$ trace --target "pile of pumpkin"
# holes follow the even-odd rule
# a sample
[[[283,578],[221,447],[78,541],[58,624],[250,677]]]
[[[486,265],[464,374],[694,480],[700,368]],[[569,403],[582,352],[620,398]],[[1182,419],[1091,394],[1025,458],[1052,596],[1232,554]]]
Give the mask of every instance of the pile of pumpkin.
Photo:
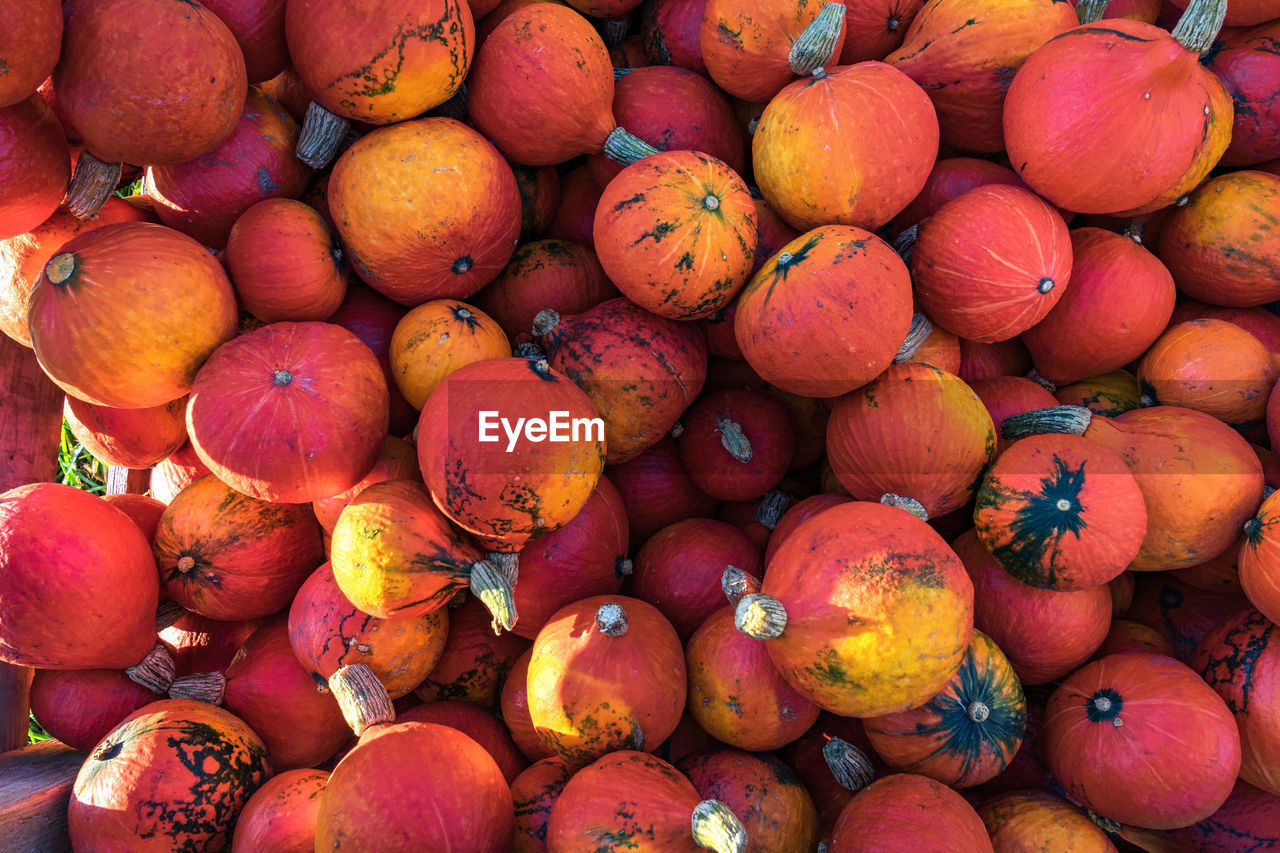
[[[1261,307],[1280,298],[1280,9],[1278,0],[873,0],[500,0],[24,0],[6,5],[0,59],[0,330],[30,348],[66,398],[65,417],[81,442],[109,465],[151,470],[149,498],[35,483],[0,495],[0,660],[36,668],[31,706],[49,733],[87,754],[67,811],[75,850],[662,851],[1280,850],[1280,518],[1280,455],[1280,319]]]

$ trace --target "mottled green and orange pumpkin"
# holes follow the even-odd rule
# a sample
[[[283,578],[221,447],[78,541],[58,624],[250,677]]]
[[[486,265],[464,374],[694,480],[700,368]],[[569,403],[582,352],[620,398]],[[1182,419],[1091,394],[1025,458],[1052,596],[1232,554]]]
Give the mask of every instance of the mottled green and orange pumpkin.
[[[542,759],[534,763],[511,782],[511,790],[516,816],[516,829],[512,853],[548,853],[547,840],[547,828],[554,805],[565,785],[575,772],[573,766],[557,756]]]
[[[323,793],[329,774],[327,770],[297,769],[276,774],[251,796],[237,818],[230,853],[256,853],[265,849],[282,853],[308,853],[314,850],[315,826]]]
[[[495,321],[477,308],[455,300],[436,300],[416,306],[399,321],[391,339],[389,356],[394,380],[407,401],[419,411],[436,386],[450,373],[467,364],[487,359],[511,357],[511,348],[507,337]]]
[[[492,614],[478,596],[470,596],[459,606],[450,608],[448,633],[443,650],[436,664],[416,689],[417,696],[424,702],[445,701],[467,702],[489,710],[497,710],[504,680],[516,662],[532,645],[528,639],[510,631],[495,633]]]
[[[1102,375],[1089,377],[1057,389],[1053,394],[1060,404],[1084,407],[1097,414],[1113,418],[1126,412],[1140,407],[1140,392],[1134,375],[1124,370],[1117,370]]]

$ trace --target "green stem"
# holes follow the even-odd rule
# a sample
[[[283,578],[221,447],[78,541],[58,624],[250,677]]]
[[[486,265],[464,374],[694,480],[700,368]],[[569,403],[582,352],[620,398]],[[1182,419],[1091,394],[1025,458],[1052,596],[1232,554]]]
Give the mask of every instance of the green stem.
[[[740,819],[721,801],[710,799],[699,802],[693,810],[691,821],[691,829],[694,842],[703,848],[722,853],[744,853],[747,847],[748,839],[746,831]]]
[[[1078,18],[1080,24],[1087,24],[1102,20],[1110,0],[1079,0],[1076,7]]]
[[[715,430],[720,433],[722,446],[735,460],[744,464],[750,462],[753,456],[753,450],[750,442],[739,424],[726,418],[718,418]]]
[[[1227,0],[1191,0],[1172,32],[1172,37],[1188,50],[1198,55],[1206,51],[1214,42],[1222,26],[1227,9]]]
[[[611,159],[624,165],[629,165],[650,156],[661,153],[658,149],[620,127],[616,127],[607,137],[603,146],[603,152]]]
[[[1010,415],[1004,420],[1001,431],[1004,438],[1014,440],[1033,435],[1049,433],[1083,435],[1091,423],[1094,414],[1083,406],[1063,405]]]
[[[799,76],[806,76],[830,63],[834,57],[837,44],[843,31],[846,8],[844,2],[829,2],[824,5],[819,14],[805,29],[792,45],[788,59],[792,72]]]
[[[503,629],[509,631],[516,623],[518,616],[514,595],[515,574],[513,570],[505,571],[493,562],[488,559],[479,561],[472,566],[470,578],[470,590],[485,606],[493,617],[491,624],[495,634],[500,634]]]
[[[928,514],[924,506],[916,499],[886,492],[880,499],[881,504],[898,508],[910,513],[923,521],[928,521]]]

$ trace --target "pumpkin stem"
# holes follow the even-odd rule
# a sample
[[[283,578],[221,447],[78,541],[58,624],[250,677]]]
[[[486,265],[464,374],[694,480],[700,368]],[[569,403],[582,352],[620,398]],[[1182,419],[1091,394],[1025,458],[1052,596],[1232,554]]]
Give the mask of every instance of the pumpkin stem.
[[[1227,0],[1191,0],[1172,31],[1172,37],[1188,50],[1198,55],[1208,50],[1216,38],[1223,24],[1228,5]]]
[[[187,610],[171,599],[166,599],[159,602],[156,612],[156,629],[158,633],[174,625],[187,614]]]
[[[1026,378],[1039,385],[1050,393],[1056,393],[1057,387],[1054,383],[1042,376],[1038,371],[1033,368],[1027,375]]]
[[[1014,440],[1033,435],[1049,433],[1062,434],[1083,435],[1090,425],[1094,414],[1086,407],[1070,405],[1061,405],[1010,415],[1004,420],[1001,431],[1004,438]]]
[[[1083,25],[1101,20],[1103,17],[1110,0],[1079,0],[1076,7],[1079,22]]]
[[[273,372],[273,384],[280,386],[285,386],[291,383],[293,376],[288,370],[280,369]]]
[[[745,464],[749,462],[753,456],[752,446],[739,424],[726,418],[717,418],[716,431],[720,433],[722,446],[735,460]]]
[[[844,2],[829,2],[824,4],[818,16],[809,24],[792,45],[788,59],[791,70],[798,76],[805,76],[827,65],[834,57],[836,46],[843,31],[846,8]]]
[[[168,694],[170,698],[194,700],[213,705],[222,705],[224,696],[226,681],[225,675],[220,672],[196,673],[175,679],[170,687]]]
[[[624,165],[630,165],[644,158],[660,153],[658,149],[620,127],[616,127],[607,136],[603,146],[603,151],[607,157]]]
[[[139,663],[127,668],[125,672],[130,679],[157,694],[165,694],[173,682],[175,670],[175,663],[168,649],[162,643],[158,643]]]
[[[891,493],[885,493],[881,497],[879,502],[884,505],[898,508],[908,512],[923,521],[929,521],[927,509],[916,499]]]
[[[358,737],[369,728],[380,723],[389,723],[395,720],[394,707],[385,687],[368,665],[360,663],[340,667],[328,680],[328,685],[340,708],[344,718]]]
[[[784,605],[777,599],[764,593],[752,593],[743,596],[738,602],[735,608],[735,625],[739,631],[757,640],[769,640],[780,636],[786,628],[787,614]]]
[[[69,211],[78,219],[85,219],[97,213],[110,197],[120,180],[123,169],[123,163],[106,163],[85,150],[79,156],[68,190],[65,203]]]
[[[918,241],[919,224],[915,224],[904,230],[894,239],[893,248],[906,264],[910,264],[915,245]]]
[[[935,327],[924,314],[916,313],[912,317],[910,326],[903,343],[893,361],[898,364],[910,362],[915,356],[920,348],[933,332]]]
[[[823,757],[832,775],[840,786],[852,792],[856,792],[871,784],[875,778],[874,768],[868,756],[857,747],[838,737],[831,737],[823,747]]]
[[[736,607],[742,598],[747,595],[759,593],[761,588],[760,580],[734,565],[728,565],[722,575],[721,587],[730,604]]]
[[[790,504],[792,498],[784,492],[776,488],[771,490],[763,496],[755,514],[755,521],[770,531],[774,530]]]
[[[685,431],[682,423],[677,421],[672,427],[670,431],[671,437],[677,439],[681,437]]]
[[[629,626],[626,613],[622,606],[612,601],[604,604],[598,609],[595,620],[596,627],[605,635],[616,638],[626,634]]]
[[[633,560],[620,556],[615,560],[615,576],[619,578],[633,575],[634,565]]]
[[[185,554],[177,560],[176,567],[179,572],[186,574],[192,571],[196,566],[196,562],[194,558],[187,554]]]
[[[513,347],[512,353],[513,357],[530,359],[536,361],[545,361],[547,357],[546,351],[533,342],[523,342]]]
[[[71,278],[76,269],[76,256],[71,253],[60,253],[51,258],[46,265],[44,272],[45,277],[52,285],[61,285]]]
[[[335,158],[345,138],[350,125],[348,120],[331,112],[313,100],[308,107],[295,150],[295,156],[309,167],[319,170],[327,167]]]
[[[1113,819],[1102,816],[1090,809],[1086,809],[1087,816],[1100,828],[1106,832],[1113,835],[1120,833],[1124,826],[1120,822]]]
[[[510,631],[517,621],[518,615],[514,598],[514,587],[518,570],[518,558],[516,554],[492,555],[472,565],[469,589],[482,602],[492,615],[491,627],[496,635],[500,635],[502,630]]]
[[[980,701],[974,701],[968,705],[967,711],[969,718],[974,722],[981,723],[987,720],[990,715],[990,709],[986,704]]]
[[[557,327],[561,320],[559,313],[553,309],[541,309],[535,316],[532,328],[532,332],[535,337],[543,337],[550,333]]]
[[[748,840],[746,830],[737,816],[721,801],[710,799],[699,802],[693,809],[691,821],[692,838],[700,847],[722,853],[744,853]]]
[[[615,47],[621,44],[626,39],[630,26],[630,19],[628,15],[623,17],[605,20],[602,27],[603,35],[606,46]]]

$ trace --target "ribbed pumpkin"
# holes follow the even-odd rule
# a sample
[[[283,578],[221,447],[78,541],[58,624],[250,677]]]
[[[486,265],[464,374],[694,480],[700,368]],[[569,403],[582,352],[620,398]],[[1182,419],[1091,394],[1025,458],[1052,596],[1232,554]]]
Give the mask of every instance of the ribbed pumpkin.
[[[9,106],[22,100],[33,94],[54,68],[59,56],[63,22],[61,4],[56,0],[35,0],[13,8],[7,17],[5,35],[0,40],[0,54],[4,55],[7,71],[0,85],[0,108]]]
[[[754,202],[741,178],[721,160],[693,150],[655,153],[625,168],[605,186],[596,210],[594,225],[594,247],[605,273],[630,300],[660,316],[675,320],[690,320],[708,316],[726,306],[752,273],[757,237]]]
[[[141,222],[128,222],[97,228],[70,239],[50,260],[33,288],[28,318],[32,344],[44,370],[67,393],[92,403],[122,408],[143,408],[163,404],[189,393],[199,368],[218,346],[236,334],[236,299],[222,266],[197,241],[164,226]]]
[[[1209,305],[1195,300],[1183,298],[1175,306],[1171,322],[1178,323],[1196,319],[1217,319],[1226,321],[1238,326],[1258,338],[1273,356],[1273,360],[1280,364],[1280,316],[1272,314],[1263,307],[1229,307]]]
[[[515,817],[510,790],[496,762],[479,744],[458,730],[437,724],[413,722],[372,727],[333,770],[322,798],[316,829],[315,849],[361,848],[375,838],[382,845],[409,850],[464,850],[476,853],[507,853],[511,848]]]
[[[684,469],[676,439],[665,437],[629,462],[608,467],[608,476],[617,488],[626,508],[632,543],[638,548],[652,535],[664,527],[687,518],[713,516],[720,501],[702,491]]]
[[[548,853],[547,840],[547,828],[554,805],[565,785],[574,773],[574,768],[559,757],[549,757],[536,762],[518,776],[510,785],[516,813],[516,830],[512,853]]]
[[[586,393],[542,361],[510,357],[473,363],[449,375],[436,389],[423,408],[418,427],[419,464],[434,502],[451,521],[501,551],[516,551],[530,539],[562,527],[578,513],[594,489],[603,469],[605,450],[603,424]],[[546,442],[528,435],[505,436],[501,421],[507,419],[509,430],[520,430],[519,421],[530,417],[540,419],[548,429],[544,436],[567,437],[568,441]]]
[[[206,475],[181,491],[164,510],[152,547],[168,597],[197,614],[222,621],[239,621],[267,616],[287,606],[305,577],[324,560],[320,530],[308,505],[271,503],[236,492],[213,475]]]
[[[818,838],[817,813],[810,795],[789,767],[777,758],[767,755],[752,755],[736,749],[714,748],[680,758],[674,765],[692,781],[700,797],[724,803],[742,823],[747,835],[746,853],[812,853]]]
[[[916,709],[864,720],[865,731],[876,752],[896,770],[924,775],[956,788],[969,787],[990,780],[1004,770],[1021,744],[1025,730],[1026,702],[1022,687],[1003,652],[988,637],[976,630],[959,670],[940,692]]]
[[[1044,435],[1019,440],[1001,455],[985,476],[977,494],[974,518],[978,536],[1009,574],[1031,586],[1062,591],[1087,589],[1104,584],[1122,572],[1137,554],[1146,535],[1147,512],[1141,488],[1119,455],[1081,437]]]
[[[539,343],[546,350],[549,367],[571,378],[584,391],[605,420],[606,463],[617,464],[635,457],[664,436],[702,391],[707,369],[706,344],[696,327],[652,314],[625,298],[605,301],[577,315],[566,316],[550,311],[538,315],[533,326]]]
[[[779,484],[789,468],[794,452],[794,432],[787,414],[779,403],[762,393],[744,388],[731,387],[703,397],[684,413],[679,441],[681,458],[687,474],[702,491],[722,500],[748,501],[760,497]]]
[[[472,302],[497,321],[511,340],[530,334],[536,314],[543,309],[554,310],[564,316],[584,313],[587,309],[619,294],[616,288],[606,277],[591,249],[570,240],[544,239],[519,245],[500,275],[473,298]]]
[[[1153,344],[1138,364],[1137,375],[1145,405],[1167,405],[1184,407],[1208,414],[1226,423],[1240,426],[1263,421],[1269,396],[1277,374],[1270,352],[1254,335],[1226,321],[1206,319],[1189,321],[1172,326]]]
[[[861,717],[883,715],[918,706],[943,688],[959,667],[970,642],[973,625],[973,589],[960,561],[937,533],[909,512],[880,504],[857,501],[833,507],[803,522],[779,548],[766,569],[762,595],[745,596],[737,606],[738,626],[765,643],[781,675],[803,694],[833,713]]]
[[[1011,165],[1033,190],[1059,207],[1076,212],[1126,215],[1153,211],[1166,206],[1196,187],[1217,163],[1228,146],[1233,112],[1230,97],[1220,82],[1198,62],[1199,54],[1212,44],[1226,0],[1196,0],[1172,33],[1148,23],[1118,19],[1083,25],[1059,35],[1033,54],[1016,73],[1006,95],[1003,123],[1004,136]]]
[[[1186,204],[1173,211],[1160,237],[1159,254],[1183,293],[1207,303],[1234,307],[1263,305],[1280,297],[1280,251],[1275,250],[1276,219],[1280,212],[1280,176],[1253,169],[1215,177],[1194,190]]]
[[[836,401],[828,424],[827,443],[829,461],[842,486],[858,500],[877,500],[885,493],[903,494],[920,502],[931,517],[941,516],[963,506],[971,499],[981,474],[995,455],[995,434],[993,421],[978,396],[960,379],[931,366],[911,363],[891,365],[876,381]]]
[[[920,192],[934,163],[937,151],[938,131],[936,115],[927,95],[903,73],[879,62],[867,62],[815,74],[811,79],[793,82],[772,99],[762,114],[752,141],[753,165],[759,188],[769,205],[787,222],[802,231],[833,223],[873,229],[885,224]],[[872,145],[870,139],[895,139],[894,146]],[[832,139],[846,140],[845,144],[830,146]]]
[[[832,225],[815,229],[791,241],[769,259],[739,295],[734,323],[735,338],[743,356],[763,379],[782,390],[805,396],[835,397],[865,385],[890,366],[910,326],[912,311],[911,281],[905,265],[886,243],[871,233],[855,227]]]
[[[1087,378],[1056,390],[1054,395],[1060,404],[1084,407],[1097,414],[1112,418],[1140,407],[1140,394],[1135,377],[1126,371],[1119,370]]]
[[[924,4],[906,32],[902,46],[886,57],[885,62],[906,74],[928,93],[937,111],[942,143],[967,151],[996,152],[1005,148],[1002,126],[1003,100],[1016,71],[1042,44],[1079,24],[1071,4],[1048,0],[1020,0],[1016,3],[998,2],[971,3],[960,0],[933,0]]]
[[[1280,618],[1280,555],[1275,546],[1277,541],[1276,526],[1280,521],[1280,499],[1273,494],[1265,500],[1254,517],[1246,521],[1244,541],[1239,553],[1239,577],[1241,585],[1250,602],[1273,622]]]
[[[670,764],[644,752],[625,750],[604,756],[578,772],[567,783],[557,799],[546,831],[550,849],[562,853],[590,853],[604,849],[627,849],[640,853],[696,853],[703,848],[723,853],[744,853],[748,836],[742,824],[724,804],[715,800],[699,801],[699,794],[693,784]]]
[[[438,117],[399,123],[367,134],[343,154],[334,165],[327,191],[329,208],[349,258],[358,275],[373,288],[402,304],[413,305],[440,298],[465,299],[496,277],[511,256],[520,228],[520,195],[510,166],[482,135],[453,119]]]
[[[840,64],[846,65],[868,60],[881,60],[900,47],[910,26],[924,4],[924,0],[876,0],[871,2],[846,5],[846,30],[844,43],[840,55]]]
[[[477,596],[469,596],[461,605],[450,609],[448,634],[443,651],[435,666],[415,691],[423,702],[446,701],[467,702],[489,710],[497,710],[503,682],[519,657],[531,647],[530,640],[511,632],[494,633],[492,614]]]
[[[963,338],[984,344],[1013,338],[1043,319],[1065,293],[1072,266],[1071,240],[1064,221],[1052,207],[1025,188],[996,184],[978,187],[943,205],[933,216],[921,223],[910,265],[920,309],[937,324]]]
[[[841,813],[835,827],[829,849],[830,853],[889,853],[907,848],[922,850],[963,850],[975,853],[992,853],[992,845],[981,820],[970,805],[956,792],[927,777],[911,774],[899,774],[880,779],[860,792]]]
[[[1116,853],[1117,849],[1105,832],[1081,811],[1066,801],[1048,792],[1025,790],[1003,793],[983,803],[978,810],[989,834],[996,853],[1019,853],[1036,850],[1052,850],[1064,853]]]
[[[281,502],[306,502],[331,497],[352,487],[369,471],[378,456],[389,422],[389,394],[383,372],[372,352],[353,334],[334,324],[311,322],[267,324],[224,345],[202,367],[193,385],[187,415],[188,435],[199,456],[219,478],[238,491],[260,499]],[[252,447],[244,439],[253,436]]]
[[[623,596],[595,596],[580,600],[556,612],[535,639],[527,680],[529,709],[535,731],[549,749],[573,763],[587,763],[615,749],[654,750],[675,730],[686,701],[686,671],[683,649],[669,622],[650,604]]]
[[[453,300],[437,300],[416,306],[398,323],[392,336],[390,354],[393,377],[401,392],[411,405],[420,410],[436,386],[450,373],[467,364],[491,358],[511,357],[511,348],[506,336],[494,320],[473,306]]]
[[[281,853],[309,853],[314,850],[315,826],[324,789],[330,773],[324,770],[298,769],[283,772],[274,776],[251,796],[237,818],[230,853],[256,853],[265,849]]]
[[[1046,756],[1055,775],[1074,799],[1103,816],[1144,828],[1167,829],[1188,826],[1211,815],[1228,798],[1241,765],[1240,737],[1230,711],[1222,699],[1187,666],[1164,656],[1133,653],[1114,655],[1087,665],[1065,680],[1049,699],[1045,721]]]
[[[57,118],[39,96],[33,94],[26,99],[0,109],[0,152],[4,159],[0,171],[0,193],[4,194],[0,206],[0,239],[10,238],[34,229],[52,215],[63,199],[70,176],[70,153]]]
[[[1072,262],[1070,278],[1058,303],[1034,326],[1024,331],[1020,337],[1031,353],[1037,371],[1048,380],[1063,385],[1123,367],[1142,355],[1156,340],[1169,322],[1176,293],[1171,274],[1153,254],[1129,238],[1097,228],[1085,227],[1070,232]]]
[[[34,672],[30,685],[30,709],[32,715],[49,735],[74,749],[87,753],[125,718],[139,709],[164,697],[130,679],[122,670],[94,669],[61,670],[39,669]]]
[[[67,396],[62,413],[73,434],[95,458],[109,465],[137,469],[148,468],[166,458],[186,442],[185,413],[187,398],[182,397],[159,406],[134,409],[122,409],[95,405]]]
[[[168,699],[149,704],[126,719],[96,746],[76,777],[67,814],[72,847],[79,850],[109,849],[160,853],[177,849],[220,850],[230,838],[235,819],[250,796],[273,774],[263,742],[244,722],[226,710],[193,700]]]

